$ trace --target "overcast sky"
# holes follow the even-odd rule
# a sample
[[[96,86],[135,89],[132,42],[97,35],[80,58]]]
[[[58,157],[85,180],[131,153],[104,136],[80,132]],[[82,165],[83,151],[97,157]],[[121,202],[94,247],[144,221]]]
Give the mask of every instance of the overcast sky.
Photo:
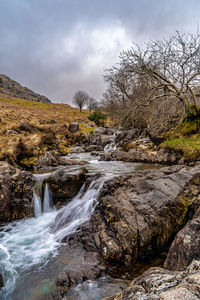
[[[181,31],[195,33],[199,25],[200,17],[200,0],[0,0],[0,72],[41,94],[45,95],[55,102],[71,103],[73,94],[78,90],[84,90],[99,100],[106,87],[103,80],[104,69],[114,64],[117,60],[121,50],[129,48],[133,40],[141,45],[150,39],[160,39],[174,33],[176,29]]]

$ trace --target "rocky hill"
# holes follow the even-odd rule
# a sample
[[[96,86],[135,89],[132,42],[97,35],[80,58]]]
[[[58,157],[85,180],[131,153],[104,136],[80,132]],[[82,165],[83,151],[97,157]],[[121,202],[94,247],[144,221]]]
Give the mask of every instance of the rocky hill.
[[[51,101],[46,97],[42,95],[36,93],[26,87],[23,86],[17,82],[11,79],[5,75],[4,74],[0,74],[0,93],[13,97],[17,97],[17,98],[35,101],[39,102],[43,102],[50,103]]]

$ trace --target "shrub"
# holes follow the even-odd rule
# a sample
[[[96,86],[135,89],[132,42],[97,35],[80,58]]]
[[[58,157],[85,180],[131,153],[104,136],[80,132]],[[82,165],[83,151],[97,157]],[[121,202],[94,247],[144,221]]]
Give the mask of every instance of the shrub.
[[[95,110],[93,113],[88,116],[88,118],[89,120],[94,122],[97,126],[104,126],[104,121],[106,120],[107,116],[100,111],[99,110]]]

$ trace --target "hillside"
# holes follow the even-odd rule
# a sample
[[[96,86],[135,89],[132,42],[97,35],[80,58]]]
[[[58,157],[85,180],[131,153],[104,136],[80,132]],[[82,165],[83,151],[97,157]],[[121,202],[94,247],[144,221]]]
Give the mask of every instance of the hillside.
[[[46,97],[42,95],[36,93],[26,87],[23,86],[17,82],[11,79],[5,75],[4,74],[0,74],[0,93],[13,97],[17,97],[17,98],[35,101],[39,102],[43,102],[50,103],[51,101]]]
[[[70,146],[83,136],[83,133],[88,133],[94,129],[94,123],[88,120],[89,111],[83,111],[81,114],[78,109],[77,109],[65,104],[58,104],[29,101],[12,97],[6,95],[0,94],[0,160],[4,160],[23,167],[29,169],[33,168],[36,160],[48,151],[55,151],[60,154],[63,155],[67,154]],[[70,122],[78,122],[80,129],[76,134],[71,134],[67,129]]]

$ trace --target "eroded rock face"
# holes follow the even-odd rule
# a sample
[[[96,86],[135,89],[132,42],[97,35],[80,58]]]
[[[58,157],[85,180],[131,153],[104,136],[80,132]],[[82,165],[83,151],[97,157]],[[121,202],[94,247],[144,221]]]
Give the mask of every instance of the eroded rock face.
[[[56,203],[61,201],[62,202],[66,202],[66,200],[73,198],[78,192],[83,184],[86,180],[86,175],[87,171],[86,168],[82,167],[70,167],[72,168],[66,167],[62,167],[57,170],[53,172],[45,182],[46,184],[47,182],[53,194],[54,202]]]
[[[2,223],[33,216],[33,209],[32,202],[34,181],[33,177],[31,173],[25,171],[21,171],[11,166],[5,162],[0,162],[0,223]]]
[[[194,204],[198,202],[199,190],[196,191],[194,187],[198,186],[200,178],[200,170],[199,166],[195,168],[184,168],[180,166],[165,167],[159,171],[143,172],[134,176],[116,178],[105,184],[101,194],[99,203],[91,219],[90,225],[85,242],[87,248],[96,247],[105,261],[122,264],[126,266],[130,266],[139,259],[151,254],[157,252],[167,245],[173,235],[177,233],[187,221],[189,212],[193,210]]]
[[[130,287],[123,292],[103,299],[106,300],[129,300],[127,299],[135,300],[139,300],[143,299],[148,300],[195,300],[200,299],[200,261],[193,261],[186,271],[182,272],[174,272],[170,271],[160,268],[151,268],[147,271],[141,276],[135,279],[132,283]]]
[[[187,223],[185,227],[177,234],[170,248],[167,258],[165,262],[164,267],[170,270],[183,270],[191,263],[193,259],[197,259],[200,260],[200,208],[199,208],[191,221]]]

